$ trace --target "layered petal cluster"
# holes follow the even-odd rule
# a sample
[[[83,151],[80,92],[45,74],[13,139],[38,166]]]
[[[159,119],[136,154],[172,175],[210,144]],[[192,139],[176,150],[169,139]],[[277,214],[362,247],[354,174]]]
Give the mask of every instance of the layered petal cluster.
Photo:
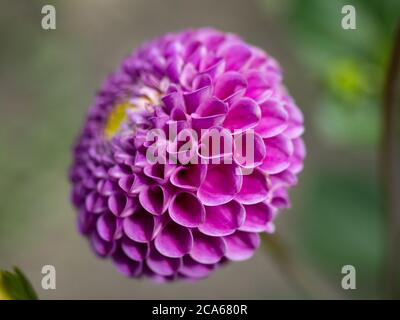
[[[70,175],[73,188],[71,198],[78,211],[78,225],[81,232],[89,238],[94,251],[101,257],[110,257],[119,271],[128,276],[137,277],[146,276],[159,281],[202,278],[227,261],[249,259],[260,244],[259,233],[275,231],[273,221],[279,209],[289,206],[288,189],[297,183],[297,174],[302,170],[305,149],[301,135],[303,131],[303,118],[301,112],[282,84],[282,76],[279,64],[262,50],[246,43],[237,36],[210,29],[198,29],[168,34],[145,44],[125,59],[119,69],[107,78],[90,109],[74,150],[74,157]],[[221,140],[232,148],[214,148],[212,142],[212,130],[220,133]],[[248,158],[243,152],[249,135],[251,139],[253,154]],[[186,139],[179,139],[182,133],[187,134],[187,128],[196,134]],[[165,161],[149,160],[149,154]],[[149,132],[155,132],[153,139],[149,141]]]

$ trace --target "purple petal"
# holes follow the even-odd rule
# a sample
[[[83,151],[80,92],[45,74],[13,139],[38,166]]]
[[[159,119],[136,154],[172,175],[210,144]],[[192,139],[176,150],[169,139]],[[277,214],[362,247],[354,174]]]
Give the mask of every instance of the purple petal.
[[[243,181],[242,186],[239,193],[234,198],[243,204],[254,204],[266,200],[269,194],[268,180],[265,174],[260,170],[256,168],[251,174],[243,176]]]
[[[206,159],[216,159],[218,161],[225,160],[222,158],[228,158],[232,153],[232,134],[228,129],[216,127],[217,128],[210,128],[202,135],[197,153],[201,158]],[[219,162],[211,162],[214,163],[221,163]]]
[[[274,73],[267,73],[264,71],[256,70],[252,70],[246,73],[246,80],[248,84],[247,90],[245,95],[255,100],[260,101],[264,100],[267,95],[268,97],[271,93],[271,88],[273,89],[278,83],[280,79],[276,77]]]
[[[109,176],[114,179],[117,180],[124,176],[132,174],[132,171],[130,167],[126,165],[116,165],[111,168],[108,171]]]
[[[170,194],[169,190],[165,187],[157,185],[152,185],[154,186],[150,186],[139,193],[139,199],[140,203],[146,210],[152,214],[157,215],[161,215],[167,210],[171,195]]]
[[[201,88],[191,92],[187,93],[184,94],[184,98],[187,114],[191,114],[196,111],[198,107],[202,104],[210,97],[211,93],[211,86],[208,86]]]
[[[165,164],[157,163],[153,164],[150,164],[146,166],[145,166],[143,171],[146,176],[151,178],[157,182],[159,183],[163,183],[167,181],[168,177],[166,175],[166,171]]]
[[[232,71],[230,71],[223,74],[217,78],[214,89],[214,93],[216,97],[222,100],[232,100],[233,97],[238,98],[244,94],[247,85],[246,81],[240,73]]]
[[[245,205],[246,214],[246,218],[244,224],[240,228],[240,230],[250,232],[260,232],[265,231],[267,224],[273,217],[273,213],[271,207],[265,203],[261,202],[253,205]]]
[[[192,85],[193,90],[195,90],[209,86],[213,85],[212,84],[212,80],[211,78],[208,74],[204,74],[198,74],[193,80],[193,87]]]
[[[266,151],[265,144],[262,138],[251,130],[249,130],[234,136],[234,159],[237,164],[245,168],[253,168],[260,165],[263,161],[266,155]]]
[[[115,248],[115,246],[114,242],[112,242],[106,241],[101,238],[95,230],[91,235],[90,237],[91,245],[96,254],[101,257],[105,257],[112,253]]]
[[[236,173],[236,166],[232,164],[222,164],[218,165],[209,165],[205,179],[197,192],[197,196],[204,205],[213,206],[220,205],[228,202],[233,199],[240,189],[242,184],[242,176]]]
[[[184,256],[186,257],[183,257],[183,262],[181,267],[179,270],[180,273],[188,277],[197,279],[206,277],[207,276],[215,269],[215,265],[206,264],[202,264],[197,262],[188,256]]]
[[[164,256],[159,253],[154,249],[152,249],[150,254],[146,261],[147,262],[147,266],[154,272],[159,275],[166,276],[173,275],[180,267],[182,262],[180,258],[169,258]]]
[[[115,265],[119,272],[120,272],[126,276],[131,277],[135,277],[139,275],[142,271],[143,266],[141,262],[132,260],[120,249],[113,254],[112,258]]]
[[[108,207],[112,213],[118,217],[126,217],[134,213],[138,210],[139,206],[139,205],[138,201],[136,197],[135,198],[119,193],[113,195],[108,198]]]
[[[220,261],[225,253],[225,244],[222,238],[218,237],[211,237],[203,234],[199,232],[193,232],[193,237],[194,241],[192,250],[190,252],[190,256],[196,261],[200,263],[207,264],[214,264]]]
[[[197,114],[202,117],[207,117],[217,115],[225,114],[227,111],[227,105],[221,100],[214,98],[213,98],[201,104],[197,110],[196,109],[196,114]]]
[[[290,202],[288,192],[286,187],[284,188],[279,188],[274,190],[271,202],[272,205],[277,208],[286,208],[290,207]]]
[[[93,214],[85,209],[86,208],[83,208],[79,210],[77,222],[80,232],[85,235],[90,233],[95,229],[96,225],[96,220],[98,216],[98,215]]]
[[[169,208],[169,214],[172,220],[182,226],[189,227],[197,227],[204,221],[205,217],[205,211],[204,207],[197,197],[193,194],[186,192],[180,192],[175,195],[172,199]]]
[[[252,54],[250,49],[247,45],[239,43],[238,43],[226,46],[222,49],[220,54],[225,58],[226,64],[226,70],[238,70],[246,64],[246,63],[250,58]]]
[[[123,229],[125,234],[131,239],[138,242],[145,243],[150,242],[153,238],[161,226],[161,223],[159,218],[144,211],[140,211],[124,219],[123,224]]]
[[[251,233],[238,231],[233,234],[225,237],[224,238],[226,245],[226,250],[225,255],[228,259],[236,261],[240,261],[245,260],[251,257],[260,244],[260,236],[256,233]]]
[[[271,99],[266,101],[260,105],[262,113],[262,117],[261,120],[255,129],[256,132],[260,134],[263,138],[267,138],[275,136],[283,132],[287,128],[288,124],[288,114],[283,106],[283,104],[276,100]]]
[[[106,241],[111,241],[119,237],[121,233],[121,226],[117,219],[113,214],[106,212],[99,217],[96,224],[97,230],[98,233],[101,238]]]
[[[184,88],[190,88],[193,80],[197,74],[197,70],[196,69],[192,63],[187,63],[183,68],[179,78],[180,82]]]
[[[150,180],[142,176],[138,176],[134,174],[124,176],[118,180],[118,183],[119,187],[129,195],[135,195],[141,191],[144,187],[148,185],[148,180]]]
[[[284,187],[292,186],[297,184],[297,176],[291,172],[289,168],[288,169],[277,174],[269,175],[269,179],[271,180],[271,185],[273,189],[277,188]]]
[[[190,251],[193,245],[193,238],[191,233],[189,229],[172,222],[170,222],[158,235],[155,239],[154,243],[157,250],[163,255],[172,258],[178,258],[183,256]]]
[[[102,196],[96,192],[91,192],[87,197],[85,202],[86,208],[89,211],[95,213],[100,213],[106,210],[107,208],[107,198]]]
[[[175,56],[174,56],[169,63],[166,69],[166,74],[173,82],[178,83],[179,83],[179,78],[182,70],[183,64],[184,63],[182,58]]]
[[[210,236],[225,236],[231,234],[243,224],[245,219],[245,211],[243,206],[239,203],[235,201],[231,201],[227,203],[219,206],[206,207],[206,215],[205,222],[199,226],[199,230],[203,233]]]
[[[171,183],[176,186],[180,188],[193,190],[197,190],[198,188],[204,180],[207,172],[207,164],[189,164],[185,166],[180,166],[175,169],[170,178]]]
[[[260,108],[257,103],[253,100],[249,98],[241,98],[232,105],[227,114],[222,126],[232,131],[237,130],[243,130],[254,127],[258,124],[261,118],[261,112]]]
[[[222,58],[217,58],[217,60],[215,60],[213,64],[207,66],[203,72],[203,74],[207,74],[209,76],[213,79],[215,79],[222,75],[225,69],[225,60]]]
[[[118,184],[113,181],[109,180],[103,180],[105,179],[101,180],[97,183],[97,190],[99,193],[100,194],[104,196],[109,196],[117,192],[118,192]]]
[[[149,248],[148,244],[144,243],[141,243],[134,241],[127,237],[124,237],[121,242],[121,248],[126,255],[131,259],[137,261],[142,261],[148,256]]]
[[[165,108],[168,113],[172,111],[173,109],[177,108],[184,109],[184,102],[182,94],[179,92],[173,92],[169,94],[164,96],[163,96],[161,100],[163,101]]]
[[[303,165],[304,159],[306,155],[306,149],[304,143],[304,141],[300,138],[296,138],[292,140],[294,151],[291,159],[291,163],[289,167],[289,170],[293,172],[295,174],[299,173],[303,168]]]
[[[287,101],[289,102],[285,104],[285,108],[289,116],[288,122],[288,126],[284,132],[285,136],[292,139],[295,138],[299,137],[304,131],[303,121],[303,117],[302,113],[298,107],[291,101]]]
[[[293,152],[293,146],[292,141],[280,135],[272,138],[264,139],[266,147],[266,156],[263,163],[260,167],[268,173],[273,174],[278,173],[286,169],[290,164],[290,158]]]
[[[222,101],[218,99],[213,98],[200,105],[196,112],[192,114],[192,127],[197,130],[205,129],[216,126],[221,124],[224,118],[227,111],[227,105]]]

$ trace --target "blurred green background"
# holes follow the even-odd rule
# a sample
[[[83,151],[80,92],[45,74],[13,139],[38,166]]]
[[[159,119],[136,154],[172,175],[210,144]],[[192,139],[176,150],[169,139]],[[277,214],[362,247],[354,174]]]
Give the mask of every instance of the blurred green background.
[[[280,62],[284,71],[284,81],[304,113],[306,124],[305,138],[308,154],[299,185],[291,191],[292,209],[282,213],[277,220],[277,231],[289,245],[299,264],[304,267],[315,291],[314,298],[377,298],[381,292],[381,262],[384,251],[384,228],[377,169],[381,94],[395,27],[400,13],[400,1],[332,1],[204,0],[200,1],[162,0],[72,0],[66,1],[34,0],[0,0],[0,268],[7,268],[17,265],[23,269],[43,299],[78,299],[83,298],[154,299],[205,298],[233,299],[300,298],[306,297],[293,286],[265,248],[261,248],[252,260],[228,265],[205,280],[193,284],[181,283],[158,285],[146,281],[128,280],[116,272],[110,262],[97,259],[92,253],[86,241],[76,232],[74,211],[70,205],[67,171],[71,161],[71,146],[82,123],[85,112],[104,77],[118,65],[121,59],[142,42],[166,32],[191,27],[210,26],[237,33],[249,42],[266,50]],[[41,7],[46,4],[54,4],[57,11],[57,29],[46,31],[41,28]],[[57,289],[45,291],[40,286],[42,265],[53,264],[57,271]],[[341,290],[342,265],[354,265],[357,271],[357,290]],[[343,30],[341,26],[343,4],[352,4],[356,7],[357,30]]]

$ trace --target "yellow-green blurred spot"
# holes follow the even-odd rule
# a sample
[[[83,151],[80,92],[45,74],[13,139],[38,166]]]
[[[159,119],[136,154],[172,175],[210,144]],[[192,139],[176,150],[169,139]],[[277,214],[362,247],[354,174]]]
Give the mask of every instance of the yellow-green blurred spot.
[[[29,281],[19,268],[14,267],[13,271],[0,270],[0,300],[36,300],[38,299],[37,295]]]
[[[356,62],[351,60],[340,60],[333,63],[330,67],[328,71],[328,84],[331,90],[337,95],[347,100],[355,100],[361,95],[368,93],[369,89],[368,81],[367,80],[367,76]]]
[[[7,292],[3,282],[3,277],[1,273],[0,274],[0,300],[11,300],[11,298]]]
[[[123,103],[116,105],[110,114],[107,121],[104,131],[105,136],[109,139],[113,137],[118,131],[121,125],[126,119],[127,115],[126,113],[127,109],[134,108],[136,107],[128,102],[123,102]]]

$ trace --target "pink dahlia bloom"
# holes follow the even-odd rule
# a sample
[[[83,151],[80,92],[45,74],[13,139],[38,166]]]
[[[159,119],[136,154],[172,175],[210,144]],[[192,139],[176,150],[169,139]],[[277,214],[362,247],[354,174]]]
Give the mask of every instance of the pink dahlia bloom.
[[[288,189],[297,183],[297,175],[302,169],[305,149],[301,135],[303,131],[303,120],[301,112],[283,86],[281,70],[277,62],[262,50],[246,43],[237,36],[210,29],[199,29],[168,34],[145,44],[125,59],[120,68],[106,80],[90,109],[74,150],[74,162],[69,176],[73,186],[72,200],[78,211],[78,223],[80,231],[89,238],[94,251],[101,257],[111,257],[120,273],[134,277],[147,276],[160,281],[182,278],[197,279],[205,277],[220,265],[231,260],[238,261],[250,258],[260,243],[259,233],[274,231],[273,221],[279,209],[289,206]],[[220,133],[219,142],[228,142],[228,148],[214,147],[210,131]],[[250,146],[251,156],[242,147]]]

